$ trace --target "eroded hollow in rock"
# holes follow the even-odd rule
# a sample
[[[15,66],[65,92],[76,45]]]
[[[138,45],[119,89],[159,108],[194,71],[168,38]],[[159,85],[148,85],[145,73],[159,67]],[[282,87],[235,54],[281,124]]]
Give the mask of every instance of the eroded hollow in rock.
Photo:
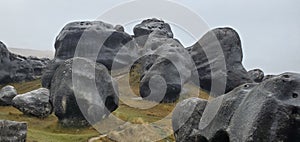
[[[223,130],[219,130],[210,141],[211,142],[230,142],[229,136],[227,132]]]

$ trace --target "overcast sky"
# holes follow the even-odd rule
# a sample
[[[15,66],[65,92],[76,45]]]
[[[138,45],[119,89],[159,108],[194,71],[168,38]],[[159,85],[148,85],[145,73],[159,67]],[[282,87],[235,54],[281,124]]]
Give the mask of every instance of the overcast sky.
[[[280,73],[288,71],[300,72],[300,13],[300,0],[248,0],[247,2],[240,0],[207,0],[203,1],[193,0],[173,0],[180,4],[188,8],[203,18],[211,28],[229,26],[235,28],[239,33],[242,39],[244,58],[244,64],[247,69],[259,68],[263,69],[266,73]],[[54,50],[53,46],[55,39],[59,32],[65,24],[72,21],[85,20],[94,20],[100,15],[106,11],[124,2],[124,0],[53,0],[49,1],[35,0],[0,0],[0,15],[1,19],[0,28],[0,41],[3,41],[8,47],[37,49],[44,50]],[[177,31],[175,27],[173,27],[176,37],[182,41],[184,45],[189,45],[196,41]],[[142,9],[135,8],[137,12]],[[160,7],[159,2],[156,7]],[[132,33],[130,30],[126,32]],[[120,24],[118,23],[110,23],[113,24]]]

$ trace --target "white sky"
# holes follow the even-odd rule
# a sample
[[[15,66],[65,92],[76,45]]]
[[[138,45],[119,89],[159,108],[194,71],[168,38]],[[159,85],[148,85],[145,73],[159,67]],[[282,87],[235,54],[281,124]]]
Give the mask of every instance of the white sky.
[[[229,26],[235,28],[239,33],[242,39],[244,55],[244,64],[247,69],[259,68],[263,69],[266,73],[280,73],[288,71],[300,72],[300,60],[299,56],[300,52],[300,0],[253,0],[249,1],[235,0],[207,0],[203,1],[193,0],[173,0],[180,4],[189,8],[203,18],[211,28]],[[19,0],[0,0],[0,15],[1,19],[0,28],[0,41],[3,41],[8,47],[37,49],[44,50],[54,50],[53,44],[56,36],[65,24],[72,21],[85,20],[94,20],[100,15],[111,8],[125,2],[122,0],[88,0],[84,1],[76,0]],[[195,42],[193,39],[183,34],[180,30],[173,27],[175,35],[183,44],[188,45]],[[138,11],[142,9],[137,8],[132,10]],[[160,7],[159,2],[156,7]],[[110,23],[113,24],[120,24],[118,23]]]

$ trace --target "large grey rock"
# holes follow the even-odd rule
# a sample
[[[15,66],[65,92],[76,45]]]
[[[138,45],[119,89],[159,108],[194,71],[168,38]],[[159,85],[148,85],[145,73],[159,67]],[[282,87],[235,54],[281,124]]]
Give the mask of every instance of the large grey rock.
[[[12,100],[17,94],[17,93],[16,89],[12,86],[9,85],[4,87],[0,90],[0,106],[8,106],[12,104]]]
[[[58,118],[60,123],[65,126],[88,126],[89,123],[94,124],[100,121],[104,118],[108,116],[111,112],[117,109],[118,105],[118,88],[115,82],[110,75],[107,69],[104,65],[96,63],[90,60],[83,58],[73,58],[65,61],[56,71],[52,80],[50,94],[51,92],[51,100],[53,104],[55,114]],[[94,84],[97,90],[93,89]]]
[[[153,54],[158,56],[153,64],[147,71],[143,73],[142,78],[140,84],[140,94],[144,99],[157,102],[172,102],[176,101],[179,97],[181,90],[182,86],[188,81],[191,76],[192,72],[192,63],[191,59],[187,58],[189,55],[188,53],[181,44],[181,43],[174,39],[158,36],[154,33],[160,31],[155,31],[149,35],[150,40],[145,45],[144,49],[148,50],[146,55]]]
[[[259,83],[263,81],[264,77],[264,72],[262,70],[258,69],[255,69],[248,71],[248,74],[251,80],[253,80],[255,82]]]
[[[175,131],[176,140],[181,141],[178,136],[192,135],[190,138],[201,138],[200,141],[223,142],[255,142],[259,141],[268,142],[278,141],[289,142],[297,142],[300,138],[300,101],[299,97],[300,89],[300,74],[292,73],[284,73],[264,81],[259,84],[254,83],[241,85],[225,95],[220,96],[209,101],[204,111],[201,111],[200,121],[190,122],[183,125],[188,127],[192,125],[192,124],[200,127],[196,128],[193,127],[193,133],[189,128],[184,131]],[[185,113],[190,109],[186,108],[182,109],[178,112],[174,111],[176,115]],[[178,119],[180,115],[172,118],[173,124],[182,123]],[[194,117],[188,119],[199,119],[199,116],[191,116]],[[175,124],[174,128],[177,128]]]
[[[193,125],[200,126],[194,132],[189,134],[214,142],[230,142],[228,141],[237,142],[253,142],[260,141],[269,142],[278,141],[295,142],[299,140],[300,136],[300,118],[299,120],[300,112],[300,101],[299,97],[300,87],[300,74],[290,73],[284,73],[264,81],[259,84],[254,83],[241,85],[227,94],[226,94],[213,99],[207,104],[200,121]],[[183,135],[187,131],[183,131],[176,135]],[[173,121],[177,122],[179,121],[173,118]]]
[[[64,61],[65,60],[54,59],[50,61],[47,67],[46,67],[41,80],[41,83],[44,88],[48,88],[49,89],[51,88],[51,84],[52,78],[56,70]]]
[[[150,69],[159,57],[161,53],[158,53],[157,50],[160,47],[165,44],[166,45],[176,46],[180,46],[182,45],[177,45],[178,43],[180,44],[180,42],[179,41],[175,39],[169,38],[160,31],[156,30],[149,34],[148,39],[143,49],[141,49],[139,53],[141,56],[140,58],[136,59],[136,60],[131,67],[131,72],[134,71],[140,75],[140,76],[144,76],[147,70],[148,71]],[[169,48],[171,47],[166,47]]]
[[[3,142],[24,142],[26,141],[27,131],[27,123],[22,122],[18,122],[5,120],[0,120],[0,141]]]
[[[148,39],[148,35],[149,35],[154,31],[161,31],[159,32],[164,33],[165,36],[169,38],[173,38],[173,33],[169,24],[164,22],[164,21],[154,18],[152,19],[148,19],[143,21],[139,24],[135,26],[133,30],[134,32],[134,36],[136,40],[136,41],[142,48]]]
[[[205,89],[215,96],[213,97],[219,96],[232,90],[236,87],[240,85],[245,83],[249,83],[253,82],[249,77],[245,69],[242,64],[243,57],[240,38],[237,32],[230,28],[217,28],[207,33],[195,44],[192,47],[188,48],[196,66],[200,83],[201,88]],[[212,83],[214,83],[215,88],[212,89]],[[222,86],[226,85],[225,86],[225,93]]]
[[[52,113],[53,108],[51,102],[50,104],[49,96],[50,98],[49,90],[45,88],[41,88],[36,90],[23,94],[15,96],[12,101],[13,102],[13,106],[25,114],[35,116],[40,118],[44,118],[48,116]]]
[[[195,133],[199,131],[198,130],[199,123],[205,108],[207,104],[207,100],[203,100],[198,98],[189,98],[177,104],[176,107],[173,112],[172,119],[172,127],[173,129],[176,142],[193,142],[197,140],[202,141],[200,142],[205,141],[206,138],[200,136]]]
[[[136,86],[140,86],[140,82],[143,77],[145,74],[152,66],[155,62],[158,57],[158,55],[152,54],[148,54],[150,55],[146,55],[139,58],[133,63],[130,69],[129,75],[129,82],[131,87]],[[136,93],[138,93],[137,91]]]
[[[227,130],[231,141],[245,141],[249,142],[264,141],[272,142],[271,141],[297,142],[300,138],[300,96],[299,98],[300,90],[300,74],[290,73],[285,73],[267,80],[266,80],[260,84],[250,92],[232,117],[229,127]]]
[[[119,25],[114,28],[112,25],[99,21],[94,21],[90,22],[86,21],[84,22],[73,22],[66,25],[59,34],[56,39],[55,46],[55,56],[54,60],[48,67],[46,72],[43,77],[43,87],[49,88],[51,86],[50,82],[56,68],[65,60],[73,58],[77,51],[76,57],[81,57],[88,58],[104,65],[110,70],[123,68],[133,62],[133,58],[137,56],[137,46],[130,35],[121,30]]]
[[[19,55],[14,54],[9,52],[5,45],[1,42],[0,43],[0,84],[5,84],[15,82],[29,81],[40,77],[44,69],[50,60],[46,58],[41,59],[33,57],[26,57]]]
[[[218,97],[209,101],[204,112],[200,122],[199,120],[197,124],[199,131],[197,132],[208,139],[210,139],[214,138],[216,134],[222,132],[221,130],[226,130],[228,127],[230,123],[232,117],[244,99],[253,88],[257,86],[256,82],[251,84],[245,84],[238,87],[226,94]]]

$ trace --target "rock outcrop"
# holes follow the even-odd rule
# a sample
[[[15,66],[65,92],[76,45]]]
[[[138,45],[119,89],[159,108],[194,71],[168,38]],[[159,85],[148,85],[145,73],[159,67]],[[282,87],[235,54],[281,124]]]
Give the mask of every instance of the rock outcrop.
[[[300,132],[299,126],[300,122],[299,118],[300,114],[300,101],[299,97],[300,87],[300,74],[290,73],[284,73],[264,81],[260,84],[252,83],[243,85],[226,94],[209,101],[202,115],[201,120],[193,124],[199,126],[197,130],[187,138],[194,138],[195,136],[211,141],[219,142],[220,141],[231,142],[245,141],[249,142],[262,141],[284,141],[295,142],[299,140]],[[187,121],[183,126],[190,126],[191,122]],[[175,135],[186,135],[185,131]],[[179,118],[173,118],[173,120],[177,120]],[[177,138],[177,142],[182,140]]]
[[[73,59],[66,60],[56,71],[53,77],[50,90],[51,94],[51,100],[53,104],[55,114],[58,118],[60,123],[64,126],[87,126],[90,124],[94,124],[100,121],[104,118],[108,116],[110,113],[118,108],[118,88],[116,84],[110,75],[106,67],[103,65],[84,58],[71,58]],[[96,88],[92,89],[94,85]]]
[[[140,84],[140,94],[144,99],[157,102],[161,102],[166,103],[175,102],[179,97],[181,90],[182,86],[188,81],[192,73],[192,61],[187,58],[189,54],[178,40],[166,37],[158,31],[154,31],[149,35],[149,39],[146,43],[143,49],[146,51],[146,55],[155,55],[158,57],[153,64],[151,63],[147,66],[148,70],[143,73]]]
[[[22,122],[18,122],[5,120],[0,120],[0,141],[3,142],[26,142],[27,130],[27,123]]]
[[[225,85],[225,93],[229,92],[238,86],[245,83],[249,83],[253,82],[248,75],[245,69],[242,64],[243,55],[241,45],[241,41],[239,36],[237,32],[230,28],[217,28],[207,33],[195,44],[191,47],[188,48],[196,66],[201,87],[209,92],[214,95],[214,97],[224,94],[223,86]],[[212,83],[214,83],[213,85],[219,87],[212,88]]]
[[[201,119],[202,120],[198,122],[198,126],[200,130],[198,133],[204,136],[208,139],[212,139],[217,132],[221,130],[226,130],[230,124],[231,119],[234,114],[236,110],[250,91],[258,84],[254,83],[251,83],[253,84],[245,84],[240,86],[236,88],[232,91],[227,94],[221,96],[214,99],[210,101],[206,107]]]
[[[200,140],[206,140],[206,138],[197,136],[196,133],[198,129],[199,123],[203,113],[208,101],[197,98],[189,98],[177,104],[172,116],[172,129],[173,127],[174,134],[176,141],[183,142],[188,142],[197,141],[203,142]]]
[[[50,60],[45,58],[41,59],[33,57],[25,57],[23,56],[10,53],[6,46],[1,42],[0,43],[0,84],[5,84],[15,82],[29,81],[40,77],[41,76],[44,69],[47,65],[49,61]]]
[[[252,80],[257,83],[259,83],[263,81],[264,77],[264,72],[262,70],[258,69],[255,69],[248,71],[248,75],[250,78]]]
[[[300,75],[292,73],[284,73],[284,74],[277,76],[263,82],[250,92],[240,106],[236,111],[232,118],[229,126],[227,130],[230,140],[235,141],[282,141],[295,142],[300,139],[300,118],[299,120],[300,112],[300,100],[299,96],[300,90]]]
[[[41,88],[36,90],[23,94],[15,96],[12,101],[13,102],[13,106],[22,112],[27,115],[30,115],[41,118],[44,118],[48,116],[52,113],[53,108],[51,103],[50,102],[50,97],[49,90],[45,88]]]
[[[9,85],[4,87],[0,90],[0,106],[8,106],[12,105],[12,100],[17,94],[17,93],[16,89],[12,86]]]
[[[76,53],[76,57],[82,57],[97,61],[99,63],[105,65],[108,70],[117,69],[123,68],[133,62],[133,58],[137,56],[138,51],[137,46],[130,35],[124,32],[120,26],[113,27],[112,25],[100,21],[96,21],[90,22],[87,21],[83,22],[73,22],[66,25],[59,34],[56,39],[55,44],[55,48],[56,50],[54,59],[50,65],[47,68],[46,72],[43,77],[43,87],[50,88],[51,84],[50,83],[53,76],[57,67],[65,61],[65,60],[73,58]]]
[[[169,24],[164,22],[164,21],[156,19],[157,18],[151,18],[153,19],[148,19],[143,21],[139,24],[135,26],[133,30],[134,32],[135,41],[137,42],[140,47],[143,47],[145,43],[146,43],[149,38],[147,37],[154,31],[159,31],[164,34],[167,38],[173,38],[173,33]]]

